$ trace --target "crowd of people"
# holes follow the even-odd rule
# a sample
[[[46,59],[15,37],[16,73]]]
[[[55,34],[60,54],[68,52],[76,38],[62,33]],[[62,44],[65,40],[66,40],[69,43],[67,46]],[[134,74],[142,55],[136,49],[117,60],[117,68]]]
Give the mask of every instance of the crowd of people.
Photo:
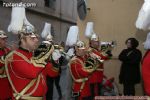
[[[102,53],[99,49],[99,37],[94,34],[91,38],[89,42],[90,46],[88,49],[83,41],[77,41],[74,47],[73,47],[75,51],[75,55],[69,55],[69,60],[68,62],[63,54],[59,58],[55,53],[59,50],[56,45],[53,44],[53,41],[48,41],[52,44],[46,44],[42,43],[42,44],[38,46],[39,38],[37,34],[32,31],[31,30],[29,34],[27,31],[22,32],[22,34],[19,34],[19,43],[18,47],[14,50],[7,49],[6,45],[5,45],[7,37],[4,31],[0,31],[0,38],[1,48],[1,74],[1,78],[0,87],[2,91],[0,93],[0,99],[5,100],[11,98],[14,100],[26,99],[27,100],[43,100],[45,97],[48,100],[52,100],[53,84],[53,80],[58,88],[59,98],[63,96],[59,85],[59,81],[60,75],[61,67],[66,61],[66,64],[69,63],[69,68],[71,76],[73,80],[72,89],[72,96],[77,100],[93,100],[95,96],[101,95],[102,82],[104,77],[106,78],[103,73],[104,68],[103,67],[103,61],[109,59],[112,55],[110,49],[109,49]],[[105,85],[111,85],[111,83]],[[47,90],[47,85],[48,87],[48,93]],[[24,28],[29,28],[28,26]],[[24,29],[27,30],[29,29]],[[47,77],[47,82],[46,80]]]

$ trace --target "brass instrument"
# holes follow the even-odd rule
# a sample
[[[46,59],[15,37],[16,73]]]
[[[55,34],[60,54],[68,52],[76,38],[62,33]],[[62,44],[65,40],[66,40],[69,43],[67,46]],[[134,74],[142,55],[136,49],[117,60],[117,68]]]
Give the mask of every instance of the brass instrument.
[[[105,62],[103,61],[105,60],[101,60],[100,56],[97,55],[93,53],[91,48],[90,47],[87,51],[88,55],[93,58],[97,60],[101,63]]]
[[[70,55],[69,55],[64,51],[64,47],[63,47],[60,45],[56,44],[52,46],[54,46],[54,49],[58,49],[62,55],[70,57]]]
[[[111,50],[115,47],[116,47],[117,44],[116,41],[113,41],[109,42],[100,42],[100,50],[102,51],[106,51]]]

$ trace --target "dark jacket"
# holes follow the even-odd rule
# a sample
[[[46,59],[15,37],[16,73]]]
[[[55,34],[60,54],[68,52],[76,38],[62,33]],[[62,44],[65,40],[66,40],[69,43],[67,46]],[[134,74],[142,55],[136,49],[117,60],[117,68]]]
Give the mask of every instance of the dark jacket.
[[[120,71],[119,80],[120,83],[123,84],[121,83],[126,84],[124,83],[129,84],[127,83],[131,84],[135,84],[140,83],[141,76],[140,75],[140,63],[142,56],[141,51],[140,51],[137,49],[125,49],[120,53],[119,58],[119,59],[122,63]]]

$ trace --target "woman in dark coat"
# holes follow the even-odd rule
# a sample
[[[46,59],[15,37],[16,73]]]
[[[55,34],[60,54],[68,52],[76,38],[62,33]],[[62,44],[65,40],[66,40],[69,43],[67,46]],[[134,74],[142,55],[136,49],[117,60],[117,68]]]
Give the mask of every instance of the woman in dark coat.
[[[141,51],[135,48],[137,48],[139,44],[139,42],[134,38],[130,38],[126,40],[127,49],[125,49],[120,53],[119,58],[119,59],[122,63],[120,72],[119,79],[120,84],[123,84],[124,89],[123,87],[124,96],[125,95],[130,95],[134,96],[135,94],[135,84],[140,83],[140,78],[141,80],[140,73],[140,63],[142,56]]]

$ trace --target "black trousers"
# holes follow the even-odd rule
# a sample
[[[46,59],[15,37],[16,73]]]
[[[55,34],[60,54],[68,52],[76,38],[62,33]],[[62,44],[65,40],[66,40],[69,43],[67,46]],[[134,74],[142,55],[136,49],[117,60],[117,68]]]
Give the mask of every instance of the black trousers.
[[[55,78],[54,79],[55,85],[58,93],[59,95],[59,99],[63,98],[62,97],[62,94],[60,84],[59,86],[60,76],[59,76]]]
[[[60,84],[59,86],[60,76],[59,76],[55,78],[53,78],[47,77],[47,82],[48,90],[46,96],[46,100],[53,100],[53,90],[54,82],[56,87],[56,88],[59,95],[59,99],[63,98],[62,97],[62,94]]]
[[[123,84],[124,89],[123,87],[123,89],[124,95],[131,96],[135,96],[135,84],[130,83],[127,83]]]
[[[96,93],[95,92],[98,92],[99,97],[101,95],[101,88],[102,88],[102,85],[99,83],[90,84],[90,92],[91,92],[91,98],[94,100],[95,96]],[[96,90],[98,91],[95,91],[95,88],[97,88]],[[98,87],[98,88],[97,87]]]
[[[88,97],[83,97],[82,100],[95,100],[90,96]]]

